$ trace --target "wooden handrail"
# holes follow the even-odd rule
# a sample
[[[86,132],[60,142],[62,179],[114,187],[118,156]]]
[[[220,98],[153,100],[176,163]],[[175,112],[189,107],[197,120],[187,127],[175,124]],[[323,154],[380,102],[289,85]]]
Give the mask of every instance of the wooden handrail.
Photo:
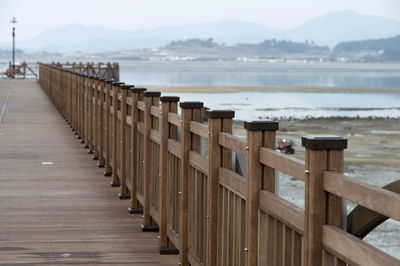
[[[180,127],[181,125],[181,116],[175,113],[168,113],[168,122],[176,126]]]
[[[219,168],[219,173],[218,180],[220,184],[224,186],[243,199],[246,200],[247,192],[247,188],[246,179],[243,177],[239,175],[228,169],[224,168],[220,167],[222,168]]]
[[[195,121],[191,121],[190,124],[190,132],[191,132],[206,139],[208,139],[208,127],[205,125],[199,122]]]
[[[394,266],[399,265],[400,261],[378,249],[373,247],[365,242],[352,235],[347,233],[336,227],[329,225],[324,225],[322,229],[322,242],[326,250],[337,256],[339,258],[350,265],[358,265],[373,266],[377,265],[384,266]]]
[[[400,204],[400,194],[368,184],[358,180],[355,180],[337,172],[329,171],[325,171],[323,178],[323,186],[324,190],[340,197],[347,199],[381,214],[394,219],[400,222],[400,212],[399,208]]]
[[[247,145],[246,142],[241,139],[237,137],[232,135],[233,134],[221,132],[219,135],[219,144],[224,147],[236,152],[245,156],[247,155],[247,148],[246,150]]]
[[[289,175],[295,178],[300,180],[305,181],[305,165],[304,161],[292,157],[273,150],[268,148],[260,148],[260,162],[267,166],[271,167],[279,171]]]

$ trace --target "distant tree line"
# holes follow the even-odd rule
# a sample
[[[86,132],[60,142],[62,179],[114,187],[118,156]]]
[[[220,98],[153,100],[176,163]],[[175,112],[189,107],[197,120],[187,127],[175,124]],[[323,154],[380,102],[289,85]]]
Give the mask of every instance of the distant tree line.
[[[265,40],[259,44],[258,45],[259,49],[262,50],[267,50],[280,52],[285,53],[297,53],[318,52],[328,52],[330,47],[326,46],[320,46],[316,45],[313,41],[297,42],[282,40],[271,39],[269,40]]]
[[[367,61],[400,61],[400,35],[394,37],[382,39],[372,40],[353,41],[347,42],[342,42],[335,46],[333,50],[334,55],[362,54],[362,60]]]
[[[167,48],[173,48],[185,46],[188,47],[192,47],[196,46],[199,47],[210,48],[218,46],[218,44],[213,41],[213,38],[209,38],[204,40],[199,38],[192,38],[194,39],[180,40],[176,41],[172,41],[168,46],[167,44]]]
[[[351,41],[347,42],[342,42],[338,44],[334,47],[333,52],[337,53],[342,52],[351,52],[355,53],[363,51],[372,51],[391,50],[395,50],[400,48],[400,35],[390,38],[381,39],[373,40]]]
[[[238,49],[244,49],[244,48],[256,50],[260,52],[269,52],[292,53],[322,52],[329,52],[329,46],[320,46],[316,45],[313,41],[298,42],[294,42],[289,40],[285,40],[267,39],[260,43],[256,44],[239,44],[235,46]],[[174,49],[183,47],[188,48],[192,47],[213,48],[220,47],[222,48],[227,46],[218,44],[211,38],[205,39],[193,38],[193,39],[173,41],[165,47]]]

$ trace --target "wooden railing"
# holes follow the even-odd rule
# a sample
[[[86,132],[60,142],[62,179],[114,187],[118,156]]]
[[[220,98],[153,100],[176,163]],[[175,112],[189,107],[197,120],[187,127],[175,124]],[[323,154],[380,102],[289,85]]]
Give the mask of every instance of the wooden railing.
[[[76,62],[70,63],[69,62],[65,63],[53,62],[52,65],[54,66],[61,67],[64,69],[69,70],[83,74],[100,77],[98,78],[112,79],[115,81],[119,81],[119,63],[105,63],[101,62],[93,63],[81,63],[83,62],[75,63]]]
[[[347,146],[347,139],[333,136],[304,136],[301,143],[306,149],[306,162],[302,161],[275,151],[277,121],[260,121],[246,122],[247,137],[246,142],[232,135],[232,122],[234,111],[208,110],[208,123],[203,123],[201,118],[203,102],[180,102],[178,111],[179,96],[161,96],[159,92],[148,92],[144,89],[70,71],[54,66],[40,64],[40,84],[84,144],[99,162],[99,167],[105,167],[105,175],[112,175],[111,185],[119,188],[119,198],[124,199],[131,198],[131,213],[143,213],[142,231],[160,231],[160,254],[179,253],[181,265],[301,265],[305,266],[334,265],[400,265],[400,261],[342,230],[342,198],[348,199],[400,222],[400,195],[347,177],[343,175],[343,151]],[[276,194],[276,170],[305,182],[305,210],[297,207]],[[240,154],[246,158],[246,170],[244,176],[238,174],[232,164],[233,154]]]

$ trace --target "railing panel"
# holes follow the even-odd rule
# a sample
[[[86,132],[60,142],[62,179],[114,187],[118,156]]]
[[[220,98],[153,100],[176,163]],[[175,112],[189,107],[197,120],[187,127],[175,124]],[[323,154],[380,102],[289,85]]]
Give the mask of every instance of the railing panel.
[[[197,264],[202,265],[205,261],[206,241],[205,236],[206,238],[207,208],[207,176],[200,170],[192,166],[189,166],[189,195],[188,199],[189,203],[189,214],[188,218],[189,228],[188,236],[189,246],[189,262],[193,265]]]
[[[109,113],[109,140],[108,138],[109,143],[110,159],[110,166],[112,166],[113,165],[114,157],[113,151],[114,147],[114,142],[113,140],[115,132],[114,131],[113,109],[114,108],[112,99],[110,103],[110,107],[111,111]],[[111,170],[114,171],[114,169]]]
[[[130,179],[131,173],[131,155],[133,151],[131,148],[131,126],[128,124],[127,123],[125,129],[126,135],[124,136],[126,136],[124,145],[125,157],[126,177],[126,181],[128,191],[131,187],[131,177]]]
[[[114,134],[114,137],[118,138],[117,139],[115,143],[117,143],[116,149],[118,150],[116,152],[117,156],[117,169],[118,173],[121,171],[121,153],[120,151],[122,142],[121,144],[121,136],[122,138],[121,129],[121,118],[120,111],[118,111],[117,122],[116,120],[117,124],[116,134]],[[121,176],[118,174],[119,182],[121,182]]]
[[[245,235],[246,225],[245,221],[246,205],[246,201],[222,185],[218,185],[218,209],[217,242],[218,247],[217,260],[217,265],[226,266],[245,266]]]
[[[281,222],[297,231],[301,236],[304,232],[304,211],[298,207],[279,197],[268,191],[261,190],[259,194],[259,200],[260,210],[273,216],[280,220]]]
[[[138,160],[137,171],[136,179],[137,185],[136,189],[137,189],[138,198],[139,202],[143,205],[144,203],[140,200],[143,199],[144,187],[144,137],[142,133],[138,133],[137,140],[137,144],[138,148],[136,152]]]
[[[259,265],[262,266],[277,265],[300,266],[302,265],[302,235],[292,228],[288,226],[280,220],[269,214],[263,211],[260,211],[259,228],[259,237],[260,241],[259,246]]]
[[[101,141],[104,143],[102,143],[103,147],[103,152],[102,156],[105,158],[107,158],[107,152],[106,148],[108,139],[107,138],[107,131],[109,130],[108,117],[106,116],[109,116],[109,111],[107,110],[107,106],[105,106],[102,108],[103,116],[102,114],[103,124],[103,137]]]
[[[153,141],[151,141],[151,161],[150,182],[150,202],[151,212],[154,220],[159,224],[159,207],[160,201],[159,203],[160,187],[160,174],[159,176],[160,170],[159,168],[160,164],[160,144]]]
[[[179,247],[179,201],[180,179],[180,159],[172,153],[168,151],[168,163],[167,165],[168,169],[167,182],[168,186],[167,193],[167,229],[168,227],[167,233],[168,237],[173,243],[177,247]]]

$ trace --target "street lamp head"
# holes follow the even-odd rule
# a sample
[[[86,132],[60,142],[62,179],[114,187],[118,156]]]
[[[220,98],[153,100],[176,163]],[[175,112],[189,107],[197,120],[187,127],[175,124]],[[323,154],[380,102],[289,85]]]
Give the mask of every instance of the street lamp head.
[[[11,23],[15,24],[16,22],[17,24],[17,21],[15,17],[13,17],[11,21]]]

